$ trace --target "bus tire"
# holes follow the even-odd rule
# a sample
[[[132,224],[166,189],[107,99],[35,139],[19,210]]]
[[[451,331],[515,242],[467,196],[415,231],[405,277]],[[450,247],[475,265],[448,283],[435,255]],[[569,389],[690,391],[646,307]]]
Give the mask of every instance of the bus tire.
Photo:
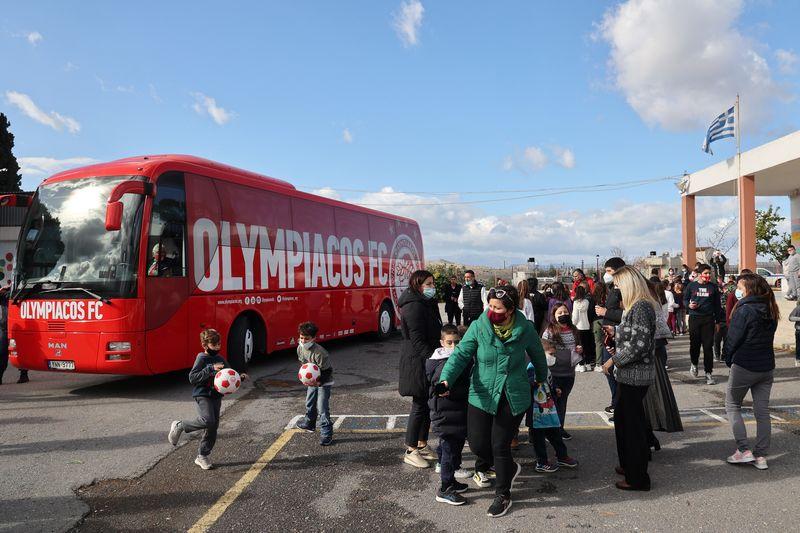
[[[385,340],[389,338],[395,329],[395,323],[393,307],[390,302],[384,302],[379,309],[377,320],[377,329],[376,336],[378,340]]]
[[[249,363],[254,353],[255,347],[255,337],[256,333],[249,319],[245,317],[238,317],[232,326],[229,333],[227,345],[227,359],[232,368],[240,372],[246,372]]]

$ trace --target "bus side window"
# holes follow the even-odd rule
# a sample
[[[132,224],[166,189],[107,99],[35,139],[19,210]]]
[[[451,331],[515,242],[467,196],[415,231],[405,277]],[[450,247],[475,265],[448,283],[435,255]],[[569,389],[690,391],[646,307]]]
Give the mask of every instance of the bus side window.
[[[153,204],[148,241],[148,262],[147,275],[155,277],[182,277],[186,275],[186,246],[185,237],[186,215],[186,204],[183,172],[167,172],[159,177],[156,187],[156,195]]]

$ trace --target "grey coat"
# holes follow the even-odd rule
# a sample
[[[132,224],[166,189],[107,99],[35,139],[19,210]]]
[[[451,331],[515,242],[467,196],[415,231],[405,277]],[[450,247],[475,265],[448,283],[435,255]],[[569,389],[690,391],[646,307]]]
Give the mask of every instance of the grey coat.
[[[616,354],[612,357],[615,367],[615,377],[618,382],[634,386],[650,386],[655,380],[655,353],[656,313],[651,302],[644,300],[640,300],[624,313],[616,334]]]

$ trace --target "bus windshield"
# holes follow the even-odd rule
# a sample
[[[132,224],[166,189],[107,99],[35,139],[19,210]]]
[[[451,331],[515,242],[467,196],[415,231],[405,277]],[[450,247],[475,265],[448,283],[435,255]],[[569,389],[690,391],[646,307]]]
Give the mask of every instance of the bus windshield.
[[[124,194],[121,200],[124,206],[120,231],[106,231],[105,218],[107,200],[116,185],[123,181],[144,178],[128,176],[113,177],[94,177],[50,183],[40,186],[33,200],[20,234],[17,265],[14,286],[19,291],[47,282],[59,288],[58,292],[30,291],[30,297],[86,298],[87,290],[105,297],[133,297],[136,289],[139,240],[143,206],[142,195]]]

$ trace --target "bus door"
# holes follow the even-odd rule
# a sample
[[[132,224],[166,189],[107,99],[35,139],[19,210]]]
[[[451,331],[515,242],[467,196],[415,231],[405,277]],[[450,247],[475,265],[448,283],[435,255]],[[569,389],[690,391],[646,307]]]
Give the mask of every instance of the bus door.
[[[146,350],[149,369],[156,374],[191,366],[193,360],[191,351],[197,346],[187,346],[187,301],[189,293],[186,255],[186,199],[184,177],[182,172],[166,172],[157,179],[148,233],[148,245],[146,251],[145,308],[146,338]]]

